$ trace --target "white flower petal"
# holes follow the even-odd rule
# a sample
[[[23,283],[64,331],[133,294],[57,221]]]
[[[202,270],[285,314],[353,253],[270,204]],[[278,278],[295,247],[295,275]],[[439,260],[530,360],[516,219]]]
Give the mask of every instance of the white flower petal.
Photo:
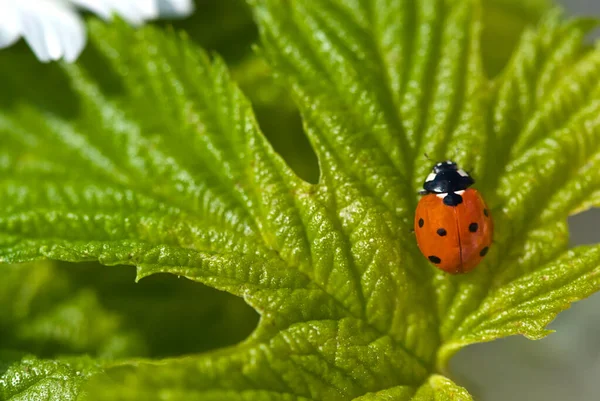
[[[23,34],[24,38],[38,59],[43,62],[47,62],[51,60],[50,55],[45,40],[42,26],[35,18],[30,15],[20,17],[23,25]]]
[[[69,24],[59,25],[57,32],[60,37],[65,61],[70,62],[74,62],[83,50],[85,46],[87,35],[83,21],[82,21],[74,13],[73,17],[76,20]]]
[[[4,48],[10,46],[16,42],[21,35],[21,26],[15,6],[10,0],[0,0],[0,48]]]
[[[20,17],[23,27],[23,36],[38,58],[43,61],[57,60],[64,57],[70,61],[75,60],[82,50],[85,43],[85,28],[82,21],[75,11],[66,4],[53,0],[36,0],[35,5],[30,2],[22,2],[19,11]]]
[[[114,4],[115,9],[118,15],[122,16],[125,20],[134,25],[140,25],[146,21],[146,20],[155,18],[158,14],[158,9],[154,0],[129,0],[127,3],[119,0],[112,0]]]
[[[159,14],[160,17],[185,17],[190,15],[194,10],[194,4],[192,0],[156,0],[158,4]]]
[[[190,15],[194,10],[193,0],[0,0],[0,48],[7,47],[14,43],[22,36],[42,62],[63,58],[69,62],[74,61],[82,51],[86,41],[86,35],[85,26],[81,18],[77,13],[75,7],[85,9],[107,20],[115,13],[133,25],[140,25],[145,22],[162,16],[173,17],[180,17]]]
[[[79,7],[87,10],[97,15],[106,20],[108,20],[112,16],[113,10],[112,6],[107,1],[91,0],[70,0],[73,4]]]
[[[106,19],[109,19],[113,13],[118,15],[132,25],[140,25],[147,20],[158,17],[158,7],[155,0],[73,0],[69,0],[74,4],[97,14]]]

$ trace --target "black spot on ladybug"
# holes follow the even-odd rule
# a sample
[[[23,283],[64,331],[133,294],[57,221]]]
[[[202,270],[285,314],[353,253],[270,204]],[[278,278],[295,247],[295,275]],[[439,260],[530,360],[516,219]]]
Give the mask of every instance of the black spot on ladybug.
[[[453,192],[449,192],[443,199],[443,203],[448,206],[456,206],[462,203],[464,201],[463,200],[462,196]]]
[[[478,228],[478,224],[474,222],[469,225],[469,231],[473,233],[477,232]]]
[[[441,261],[441,259],[439,257],[435,256],[431,255],[433,256],[429,256],[428,258],[431,262],[435,264],[439,264]]]
[[[488,247],[484,247],[480,252],[481,253],[479,253],[481,257],[483,257],[487,254],[489,249]]]
[[[418,222],[418,224],[420,228],[423,227],[424,223],[424,221],[421,217]]]
[[[443,228],[439,228],[437,231],[437,234],[440,236],[445,236],[447,235],[447,231]]]
[[[483,212],[486,217],[489,217],[489,214],[487,209],[484,209]]]

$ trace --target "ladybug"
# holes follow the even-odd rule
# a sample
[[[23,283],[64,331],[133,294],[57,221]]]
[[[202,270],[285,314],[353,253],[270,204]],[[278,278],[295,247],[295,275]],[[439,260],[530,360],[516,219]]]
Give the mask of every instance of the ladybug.
[[[475,181],[468,173],[458,167],[455,162],[449,160],[437,163],[424,182],[423,189],[420,193],[422,197],[417,205],[414,224],[414,228],[418,245],[424,256],[439,269],[452,274],[465,273],[470,271],[476,267],[487,253],[492,242],[493,232],[493,221],[488,209],[480,193],[471,187]]]

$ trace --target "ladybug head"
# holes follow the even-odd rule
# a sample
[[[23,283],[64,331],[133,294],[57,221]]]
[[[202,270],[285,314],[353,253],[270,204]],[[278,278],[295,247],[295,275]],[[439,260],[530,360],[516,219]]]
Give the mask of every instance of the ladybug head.
[[[473,178],[466,172],[458,167],[455,162],[448,160],[436,164],[433,169],[426,179],[423,187],[426,192],[437,193],[447,193],[461,191],[466,189],[470,186],[474,184]]]
[[[443,161],[436,164],[433,168],[433,173],[437,174],[443,171],[458,170],[457,164],[450,160],[446,160],[448,161]]]

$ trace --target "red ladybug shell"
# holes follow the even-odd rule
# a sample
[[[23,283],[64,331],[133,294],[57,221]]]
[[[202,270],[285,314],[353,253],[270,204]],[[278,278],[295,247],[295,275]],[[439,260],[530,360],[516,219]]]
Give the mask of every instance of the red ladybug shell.
[[[462,197],[462,202],[456,205],[446,205],[443,200],[445,194],[428,193],[421,198],[416,210],[414,227],[419,248],[425,257],[438,268],[452,274],[469,272],[476,267],[487,253],[493,239],[493,222],[488,209],[483,199],[477,190],[470,188],[455,193]]]

